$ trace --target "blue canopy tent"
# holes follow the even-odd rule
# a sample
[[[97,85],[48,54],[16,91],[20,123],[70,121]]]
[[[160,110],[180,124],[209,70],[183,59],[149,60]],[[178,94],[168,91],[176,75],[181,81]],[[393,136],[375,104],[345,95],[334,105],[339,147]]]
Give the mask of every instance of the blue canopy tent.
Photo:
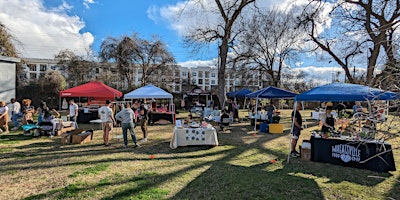
[[[379,89],[361,85],[344,83],[330,83],[332,84],[323,85],[312,89],[306,92],[300,94],[295,97],[294,101],[330,101],[334,102],[341,101],[356,101],[379,100],[393,100],[400,97],[396,93],[388,91],[384,91]]]
[[[229,98],[234,98],[234,99],[236,103],[236,98],[245,98],[243,105],[243,108],[245,108],[246,102],[246,96],[244,96],[252,92],[252,91],[247,89],[243,89],[241,90],[240,90],[232,92],[226,93],[226,96]]]
[[[344,83],[340,83],[336,82],[337,83],[333,83],[324,85],[317,87],[305,92],[298,95],[294,98],[294,112],[296,112],[297,101],[330,101],[334,102],[341,101],[357,101],[380,100],[394,100],[400,98],[400,96],[394,92],[386,91],[380,89],[362,85]],[[292,124],[292,130],[294,125],[294,118]],[[288,156],[288,161],[289,163],[290,154]]]
[[[226,97],[233,98],[241,98],[246,97],[244,96],[252,92],[251,90],[245,89],[241,89],[243,90],[233,91],[235,92],[230,92],[226,94],[228,96]]]
[[[271,86],[259,90],[245,95],[248,98],[256,98],[256,105],[255,110],[258,106],[258,100],[259,98],[278,99],[291,99],[293,98],[298,94],[287,90],[286,90]],[[256,125],[257,119],[255,119],[255,123],[254,130],[256,130]]]

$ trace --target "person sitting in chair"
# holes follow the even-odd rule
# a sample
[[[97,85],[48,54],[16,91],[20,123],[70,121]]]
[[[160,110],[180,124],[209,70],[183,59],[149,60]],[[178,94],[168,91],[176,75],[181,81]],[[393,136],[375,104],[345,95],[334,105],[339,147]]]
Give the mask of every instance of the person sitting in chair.
[[[271,119],[271,123],[275,124],[279,124],[280,120],[280,111],[276,110],[275,110],[274,114]]]
[[[228,121],[223,119],[230,119],[230,115],[228,115],[228,111],[226,110],[222,110],[222,115],[220,117],[220,126],[221,130],[224,130],[224,127],[229,126],[230,123],[228,122],[229,123],[225,122]]]

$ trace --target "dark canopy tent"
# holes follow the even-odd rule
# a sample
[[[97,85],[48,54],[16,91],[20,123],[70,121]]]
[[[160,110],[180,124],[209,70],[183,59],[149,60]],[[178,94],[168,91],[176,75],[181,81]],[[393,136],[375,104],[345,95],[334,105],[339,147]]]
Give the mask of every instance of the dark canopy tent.
[[[297,101],[333,101],[331,102],[338,101],[357,101],[378,100],[393,100],[400,97],[396,93],[388,91],[384,91],[379,89],[361,85],[344,83],[332,83],[317,87],[296,96],[294,100]]]
[[[211,95],[211,99],[212,101],[212,97],[211,92],[206,91],[201,88],[200,87],[196,85],[196,86],[189,91],[187,92],[186,93],[187,96],[196,97],[197,97],[198,101],[200,96],[206,96],[206,100],[205,104],[207,105],[208,99],[208,95]]]
[[[345,83],[337,83],[333,83],[324,85],[317,87],[305,92],[298,95],[294,98],[294,112],[296,112],[296,108],[298,101],[330,101],[334,102],[341,101],[359,101],[382,100],[395,100],[400,98],[400,95],[389,91],[385,91],[380,89],[362,85]],[[290,154],[288,155],[287,163],[290,159]],[[292,131],[294,124],[294,120],[293,118],[292,127]]]
[[[256,98],[256,109],[258,106],[258,100],[259,98],[276,99],[289,99],[294,98],[297,94],[293,92],[275,87],[271,86],[270,86],[268,87],[267,87],[249,94],[245,95],[248,98]],[[256,124],[254,127],[254,130],[256,130]]]
[[[230,92],[226,94],[228,96],[226,97],[233,98],[242,98],[246,96],[248,94],[252,92],[253,91],[251,91],[247,89],[241,89],[243,90],[233,91],[235,92]]]
[[[245,95],[248,98],[259,98],[278,99],[289,99],[295,97],[297,94],[293,92],[275,87],[271,86],[259,90]]]

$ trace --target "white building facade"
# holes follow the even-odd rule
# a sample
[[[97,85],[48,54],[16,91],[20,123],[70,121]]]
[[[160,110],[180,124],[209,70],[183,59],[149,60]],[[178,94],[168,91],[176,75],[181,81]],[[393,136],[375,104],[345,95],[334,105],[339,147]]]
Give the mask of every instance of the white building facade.
[[[184,93],[190,90],[196,85],[207,91],[216,91],[218,84],[218,70],[216,66],[183,67],[179,65],[173,65],[168,67],[168,70],[163,69],[155,70],[148,81],[150,83],[160,87],[166,88],[173,93]],[[236,71],[228,68],[226,74],[226,91],[229,92],[245,88],[253,90],[262,88],[262,82],[263,76],[261,76],[259,71],[246,70]],[[49,70],[55,70],[60,72],[67,79],[68,75],[66,73],[61,67],[57,65],[58,61],[54,59],[46,59],[24,58],[23,71],[19,76],[23,79],[30,81],[37,80]],[[119,76],[115,64],[109,64],[99,63],[86,75],[87,81],[96,80],[100,80],[106,77],[110,85],[115,88],[121,90],[128,88],[128,84],[124,81],[124,78]],[[142,78],[142,69],[138,68],[134,68],[132,74],[133,84],[137,87],[141,86]]]

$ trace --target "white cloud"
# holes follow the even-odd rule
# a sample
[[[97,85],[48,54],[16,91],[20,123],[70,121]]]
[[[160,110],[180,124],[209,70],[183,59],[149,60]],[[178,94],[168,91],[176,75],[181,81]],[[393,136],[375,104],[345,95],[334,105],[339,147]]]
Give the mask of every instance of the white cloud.
[[[83,4],[86,9],[89,9],[90,8],[90,4],[94,4],[96,2],[93,0],[83,0]]]
[[[215,59],[211,60],[194,60],[183,62],[178,63],[178,65],[182,66],[183,67],[191,68],[194,67],[200,67],[204,66],[211,67],[216,67],[217,65],[217,60]]]
[[[90,46],[93,42],[94,38],[92,34],[88,32],[81,33],[82,28],[84,28],[85,24],[78,16],[70,16],[66,14],[66,11],[73,8],[65,2],[56,8],[46,8],[43,4],[42,0],[4,0],[0,2],[0,22],[4,24],[9,30],[10,34],[18,41],[14,43],[22,57],[39,58],[54,58],[54,55],[63,49],[69,49],[80,55],[83,55],[90,51]]]

